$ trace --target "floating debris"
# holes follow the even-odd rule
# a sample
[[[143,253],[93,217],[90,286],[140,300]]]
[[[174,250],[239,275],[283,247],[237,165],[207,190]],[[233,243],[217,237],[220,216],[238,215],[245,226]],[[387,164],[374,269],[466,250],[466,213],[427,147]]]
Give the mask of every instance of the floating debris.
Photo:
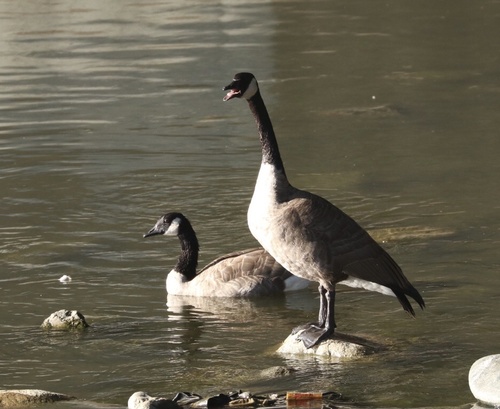
[[[202,396],[199,395],[194,393],[188,392],[180,392],[176,394],[172,400],[182,406],[192,404],[202,399]]]
[[[341,394],[334,392],[287,392],[286,397],[286,402],[293,401],[301,401],[322,400],[328,400],[341,399]]]
[[[238,399],[235,399],[230,401],[229,404],[230,407],[254,407],[256,406],[256,402],[255,399],[251,398],[242,398]]]
[[[317,392],[287,392],[286,396],[286,400],[288,401],[309,400],[314,400],[323,399],[323,393]]]
[[[171,404],[178,405],[177,408],[194,408],[213,409],[226,407],[233,408],[263,408],[275,406],[284,407],[301,405],[308,401],[328,401],[341,399],[341,394],[334,392],[290,392],[281,395],[275,394],[271,394],[263,396],[257,395],[253,395],[249,392],[242,392],[242,390],[228,393],[222,393],[207,398],[203,398],[199,394],[188,392],[179,392],[171,399],[150,397],[146,392],[136,392],[129,398],[128,405],[128,409],[177,409]],[[167,406],[159,406],[160,402]]]
[[[67,275],[64,275],[59,278],[59,281],[63,283],[67,283],[72,281],[72,278],[71,277]]]

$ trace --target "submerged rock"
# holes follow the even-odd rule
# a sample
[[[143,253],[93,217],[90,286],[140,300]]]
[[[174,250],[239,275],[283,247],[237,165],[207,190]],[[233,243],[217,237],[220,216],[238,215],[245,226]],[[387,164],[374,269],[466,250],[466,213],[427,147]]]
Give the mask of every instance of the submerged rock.
[[[83,329],[89,327],[86,321],[84,316],[79,312],[75,310],[60,310],[55,312],[45,319],[41,325],[41,328],[48,330],[64,330]]]
[[[470,390],[476,399],[489,405],[497,406],[500,405],[500,354],[486,356],[474,362],[470,369],[468,378]]]
[[[0,408],[12,408],[25,407],[29,405],[35,405],[43,403],[50,403],[60,401],[65,401],[75,399],[75,398],[68,395],[36,389],[25,389],[21,390],[0,390]]]
[[[173,400],[161,397],[153,397],[149,396],[146,392],[139,391],[132,394],[128,400],[128,409],[180,409],[181,407],[175,402]]]
[[[289,354],[310,354],[340,358],[355,358],[371,354],[383,348],[383,347],[363,338],[336,332],[333,336],[308,349],[304,345],[302,341],[296,338],[302,333],[302,330],[295,334],[290,334],[277,351],[278,353]]]
[[[296,369],[288,366],[274,366],[269,368],[268,368],[261,371],[260,375],[265,378],[275,378],[287,376],[292,374],[296,372]]]

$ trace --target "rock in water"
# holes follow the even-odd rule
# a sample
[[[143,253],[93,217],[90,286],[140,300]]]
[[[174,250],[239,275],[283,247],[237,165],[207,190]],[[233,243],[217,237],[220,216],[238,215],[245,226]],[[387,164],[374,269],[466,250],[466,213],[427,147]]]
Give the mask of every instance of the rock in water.
[[[468,378],[470,389],[475,398],[484,403],[494,406],[500,405],[500,354],[486,356],[474,362],[470,369]]]
[[[295,334],[290,334],[277,351],[278,353],[289,354],[311,354],[329,357],[344,358],[355,358],[371,354],[384,347],[362,338],[336,332],[333,336],[308,349],[304,345],[302,341],[297,338],[302,331]]]
[[[50,403],[58,401],[62,401],[75,399],[75,398],[67,395],[35,389],[26,389],[22,390],[4,390],[0,391],[0,408],[16,408],[45,403]]]
[[[177,403],[172,400],[160,397],[153,397],[149,396],[146,392],[139,391],[131,395],[128,401],[128,409],[182,409]]]
[[[50,330],[67,330],[78,329],[78,330],[86,328],[89,326],[86,321],[84,316],[79,312],[75,310],[60,310],[50,315],[47,319],[45,319],[41,326],[43,329]]]

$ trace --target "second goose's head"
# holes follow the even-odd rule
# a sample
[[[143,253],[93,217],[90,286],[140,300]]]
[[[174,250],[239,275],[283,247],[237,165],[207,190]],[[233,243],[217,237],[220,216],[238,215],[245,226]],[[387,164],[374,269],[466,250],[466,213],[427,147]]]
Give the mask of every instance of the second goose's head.
[[[259,90],[258,84],[256,79],[253,74],[247,72],[243,72],[235,75],[233,80],[230,84],[223,88],[224,91],[230,90],[223,99],[225,101],[235,98],[244,98],[249,101]]]
[[[148,237],[156,235],[176,236],[179,235],[179,230],[182,223],[186,220],[185,216],[180,213],[175,212],[171,212],[164,215],[159,219],[151,230],[142,237]]]

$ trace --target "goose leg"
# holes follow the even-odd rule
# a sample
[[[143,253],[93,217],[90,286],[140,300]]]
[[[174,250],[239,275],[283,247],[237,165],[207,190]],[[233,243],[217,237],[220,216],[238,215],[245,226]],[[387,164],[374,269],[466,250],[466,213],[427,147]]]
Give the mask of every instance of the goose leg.
[[[309,323],[295,327],[292,331],[292,336],[300,332],[302,333],[296,339],[302,340],[307,349],[315,345],[333,333],[336,327],[334,315],[335,291],[327,291],[321,284],[319,287],[320,301],[320,305],[318,317],[318,323]]]
[[[328,302],[327,295],[328,291],[321,285],[319,286],[320,300],[320,306],[318,320],[318,326],[320,327],[324,327],[326,323],[328,315]]]
[[[298,340],[302,340],[305,347],[310,348],[329,336],[334,333],[336,326],[334,315],[335,291],[327,291],[324,287],[320,293],[324,299],[320,305],[320,316],[319,314],[320,321],[324,318],[323,326],[319,326],[312,324],[306,325],[303,332],[297,337]],[[326,307],[322,304],[326,304]]]
[[[320,305],[318,317],[318,322],[316,323],[313,322],[297,326],[292,330],[291,334],[294,335],[301,331],[308,329],[311,327],[320,328],[324,328],[327,315],[327,310],[326,289],[321,285],[319,285],[318,289],[320,296]]]

